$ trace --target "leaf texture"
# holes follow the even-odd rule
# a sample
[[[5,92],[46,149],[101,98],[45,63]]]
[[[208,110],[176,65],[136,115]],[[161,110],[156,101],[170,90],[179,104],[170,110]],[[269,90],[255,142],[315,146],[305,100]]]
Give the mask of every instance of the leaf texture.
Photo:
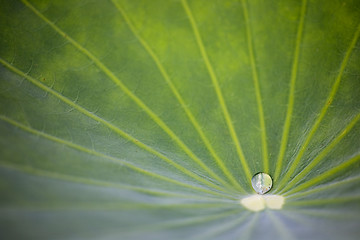
[[[56,1],[42,0],[1,0],[0,26],[0,239],[318,239],[357,239],[360,225],[360,164],[360,65],[360,3],[355,0],[314,1],[204,0],[145,1],[116,0],[98,1],[90,0]],[[270,193],[285,196],[283,209],[252,212],[242,206],[239,200],[252,194],[251,177],[258,172],[267,172],[273,177],[273,188]]]

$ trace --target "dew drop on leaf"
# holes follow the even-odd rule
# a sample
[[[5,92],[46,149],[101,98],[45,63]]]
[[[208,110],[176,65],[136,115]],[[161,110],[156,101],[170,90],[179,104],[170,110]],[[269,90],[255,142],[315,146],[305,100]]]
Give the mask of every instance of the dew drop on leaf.
[[[268,174],[261,172],[257,173],[252,177],[252,178],[251,182],[254,189],[258,194],[264,194],[271,190],[272,184],[272,179]]]

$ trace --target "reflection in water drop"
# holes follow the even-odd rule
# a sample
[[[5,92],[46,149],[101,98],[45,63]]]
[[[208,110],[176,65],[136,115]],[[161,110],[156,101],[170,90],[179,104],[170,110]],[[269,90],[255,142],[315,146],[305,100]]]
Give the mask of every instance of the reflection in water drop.
[[[260,194],[264,194],[271,190],[272,184],[272,180],[270,176],[268,174],[260,172],[254,175],[251,181],[252,182],[252,186],[257,193]]]

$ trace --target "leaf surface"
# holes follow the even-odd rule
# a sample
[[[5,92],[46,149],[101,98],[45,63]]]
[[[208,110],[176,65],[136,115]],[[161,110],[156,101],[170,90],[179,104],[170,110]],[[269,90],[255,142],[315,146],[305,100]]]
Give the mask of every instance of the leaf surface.
[[[13,1],[1,0],[0,35],[0,238],[9,239],[357,239],[359,226],[360,98],[359,64],[360,6],[358,1],[295,1],[175,0],[135,1],[125,0],[101,1],[83,0],[65,1],[31,0]],[[273,177],[273,188],[270,193],[285,196],[283,209],[252,212],[240,205],[240,200],[252,194],[251,177],[257,172],[267,172]]]

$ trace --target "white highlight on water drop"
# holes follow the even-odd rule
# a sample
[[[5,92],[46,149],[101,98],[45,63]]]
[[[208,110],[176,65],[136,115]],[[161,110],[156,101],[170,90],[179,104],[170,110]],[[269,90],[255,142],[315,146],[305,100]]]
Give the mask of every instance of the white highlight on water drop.
[[[272,181],[271,177],[267,174],[262,172],[258,172],[260,173],[255,174],[252,179],[251,181],[253,189],[259,194],[264,194],[271,190],[272,185]]]
[[[265,200],[266,206],[271,209],[281,209],[283,205],[285,202],[285,198],[283,196],[277,195],[265,195],[267,196],[263,196]]]
[[[248,197],[246,197],[240,200],[240,202],[246,209],[257,212],[265,209],[266,208],[278,210],[282,208],[283,204],[285,203],[285,199],[283,196],[279,195],[263,195],[265,196],[255,194]]]
[[[262,196],[258,195],[254,195],[249,197],[244,198],[240,201],[243,206],[249,210],[254,211],[260,211],[264,209],[265,207],[265,202]]]

